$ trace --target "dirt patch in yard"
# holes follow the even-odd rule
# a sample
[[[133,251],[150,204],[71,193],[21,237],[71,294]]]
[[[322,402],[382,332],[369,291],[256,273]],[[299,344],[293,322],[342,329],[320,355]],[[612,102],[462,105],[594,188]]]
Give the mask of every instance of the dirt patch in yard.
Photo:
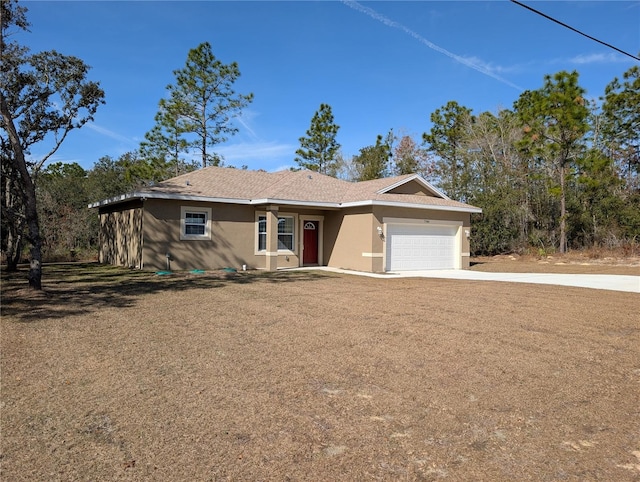
[[[640,257],[618,257],[614,255],[595,258],[582,253],[578,252],[561,255],[537,256],[521,256],[516,254],[487,257],[476,257],[471,260],[471,270],[475,271],[494,272],[540,273],[593,274],[624,275],[633,275],[640,276]]]
[[[380,279],[315,272],[184,274],[164,276],[95,266],[47,268],[43,295],[25,295],[13,278],[2,275],[2,424],[1,479],[8,480],[596,480],[637,481],[640,477],[640,298],[637,294],[552,286],[428,279]]]

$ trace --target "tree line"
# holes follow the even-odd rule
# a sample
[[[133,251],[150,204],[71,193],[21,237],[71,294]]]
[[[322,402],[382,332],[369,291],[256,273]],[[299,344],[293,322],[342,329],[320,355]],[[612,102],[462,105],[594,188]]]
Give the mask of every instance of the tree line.
[[[594,246],[636,246],[640,232],[640,71],[636,65],[613,80],[598,101],[587,99],[576,72],[560,72],[545,77],[539,89],[522,93],[511,108],[477,114],[452,100],[431,114],[431,128],[418,139],[390,130],[349,158],[343,154],[337,139],[338,129],[330,104],[320,104],[293,158],[299,167],[352,181],[362,181],[395,175],[419,173],[451,198],[481,207],[484,213],[473,217],[472,253],[491,254],[531,249],[564,251]],[[27,30],[26,9],[14,0],[0,3],[2,65],[0,69],[2,249],[8,269],[15,270],[29,245],[29,286],[41,289],[42,259],[69,259],[97,249],[98,216],[87,204],[209,165],[224,165],[214,147],[238,132],[232,120],[253,100],[253,94],[239,94],[232,88],[240,73],[237,63],[224,64],[215,57],[207,41],[190,50],[184,67],[174,71],[175,82],[167,86],[167,96],[159,101],[154,125],[138,148],[115,159],[104,155],[88,171],[74,163],[47,163],[70,132],[91,121],[99,106],[105,103],[105,93],[97,82],[88,79],[89,68],[78,58],[51,51],[31,54],[28,48],[11,41],[11,29]],[[50,144],[47,154],[37,160],[28,156],[33,145]]]
[[[361,149],[358,155],[347,158],[340,153],[340,146],[335,140],[338,129],[333,120],[330,106],[323,104],[313,117],[296,159],[300,167],[355,181],[361,181],[394,175],[419,173],[453,199],[481,207],[483,213],[472,218],[472,252],[477,255],[527,251],[550,252],[596,247],[637,249],[640,236],[640,67],[634,66],[608,84],[599,100],[589,100],[579,82],[579,72],[561,72],[545,76],[539,89],[523,92],[510,109],[474,114],[472,109],[451,101],[434,111],[430,116],[431,128],[417,141],[409,135],[378,135],[374,144]]]

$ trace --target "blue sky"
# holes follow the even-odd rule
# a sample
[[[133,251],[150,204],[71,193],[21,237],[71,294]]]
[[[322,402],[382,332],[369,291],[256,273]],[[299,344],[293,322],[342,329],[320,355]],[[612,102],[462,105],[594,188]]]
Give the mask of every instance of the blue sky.
[[[166,85],[174,82],[173,70],[183,67],[189,50],[208,40],[216,56],[222,63],[238,62],[242,77],[235,84],[236,91],[256,96],[237,123],[240,132],[215,150],[225,157],[225,164],[272,171],[295,166],[295,152],[321,102],[330,104],[339,129],[337,139],[345,156],[353,155],[390,129],[420,141],[422,133],[430,129],[429,115],[452,99],[478,113],[511,107],[522,91],[541,88],[545,74],[576,70],[589,97],[600,98],[606,85],[638,62],[552,22],[507,0],[479,1],[377,1],[373,2],[331,1],[233,1],[163,2],[25,1],[32,30],[15,38],[34,52],[52,49],[82,58],[92,68],[88,78],[99,81],[106,94],[106,104],[100,107],[93,123],[71,133],[52,161],[76,162],[89,170],[102,155],[115,157],[137,148],[145,133],[153,127],[159,99],[166,97]],[[640,1],[530,2],[526,4],[637,57],[640,52]],[[32,148],[34,158],[46,152],[47,145]]]

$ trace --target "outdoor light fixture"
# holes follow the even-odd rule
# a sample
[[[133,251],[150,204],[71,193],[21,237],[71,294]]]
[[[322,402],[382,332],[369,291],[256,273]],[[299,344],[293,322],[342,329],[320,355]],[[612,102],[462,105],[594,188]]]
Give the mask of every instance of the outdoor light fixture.
[[[382,236],[383,235],[383,231],[381,227],[379,226],[375,229],[377,229],[378,235]]]
[[[465,232],[466,237],[469,238],[470,236],[470,230],[466,229]]]

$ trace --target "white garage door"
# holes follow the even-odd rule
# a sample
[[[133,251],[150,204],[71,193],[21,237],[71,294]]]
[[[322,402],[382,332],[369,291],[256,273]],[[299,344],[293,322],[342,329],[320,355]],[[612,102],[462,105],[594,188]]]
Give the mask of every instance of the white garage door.
[[[387,231],[386,271],[393,271],[451,269],[456,268],[456,242],[457,226],[439,226],[416,224],[388,224]]]

